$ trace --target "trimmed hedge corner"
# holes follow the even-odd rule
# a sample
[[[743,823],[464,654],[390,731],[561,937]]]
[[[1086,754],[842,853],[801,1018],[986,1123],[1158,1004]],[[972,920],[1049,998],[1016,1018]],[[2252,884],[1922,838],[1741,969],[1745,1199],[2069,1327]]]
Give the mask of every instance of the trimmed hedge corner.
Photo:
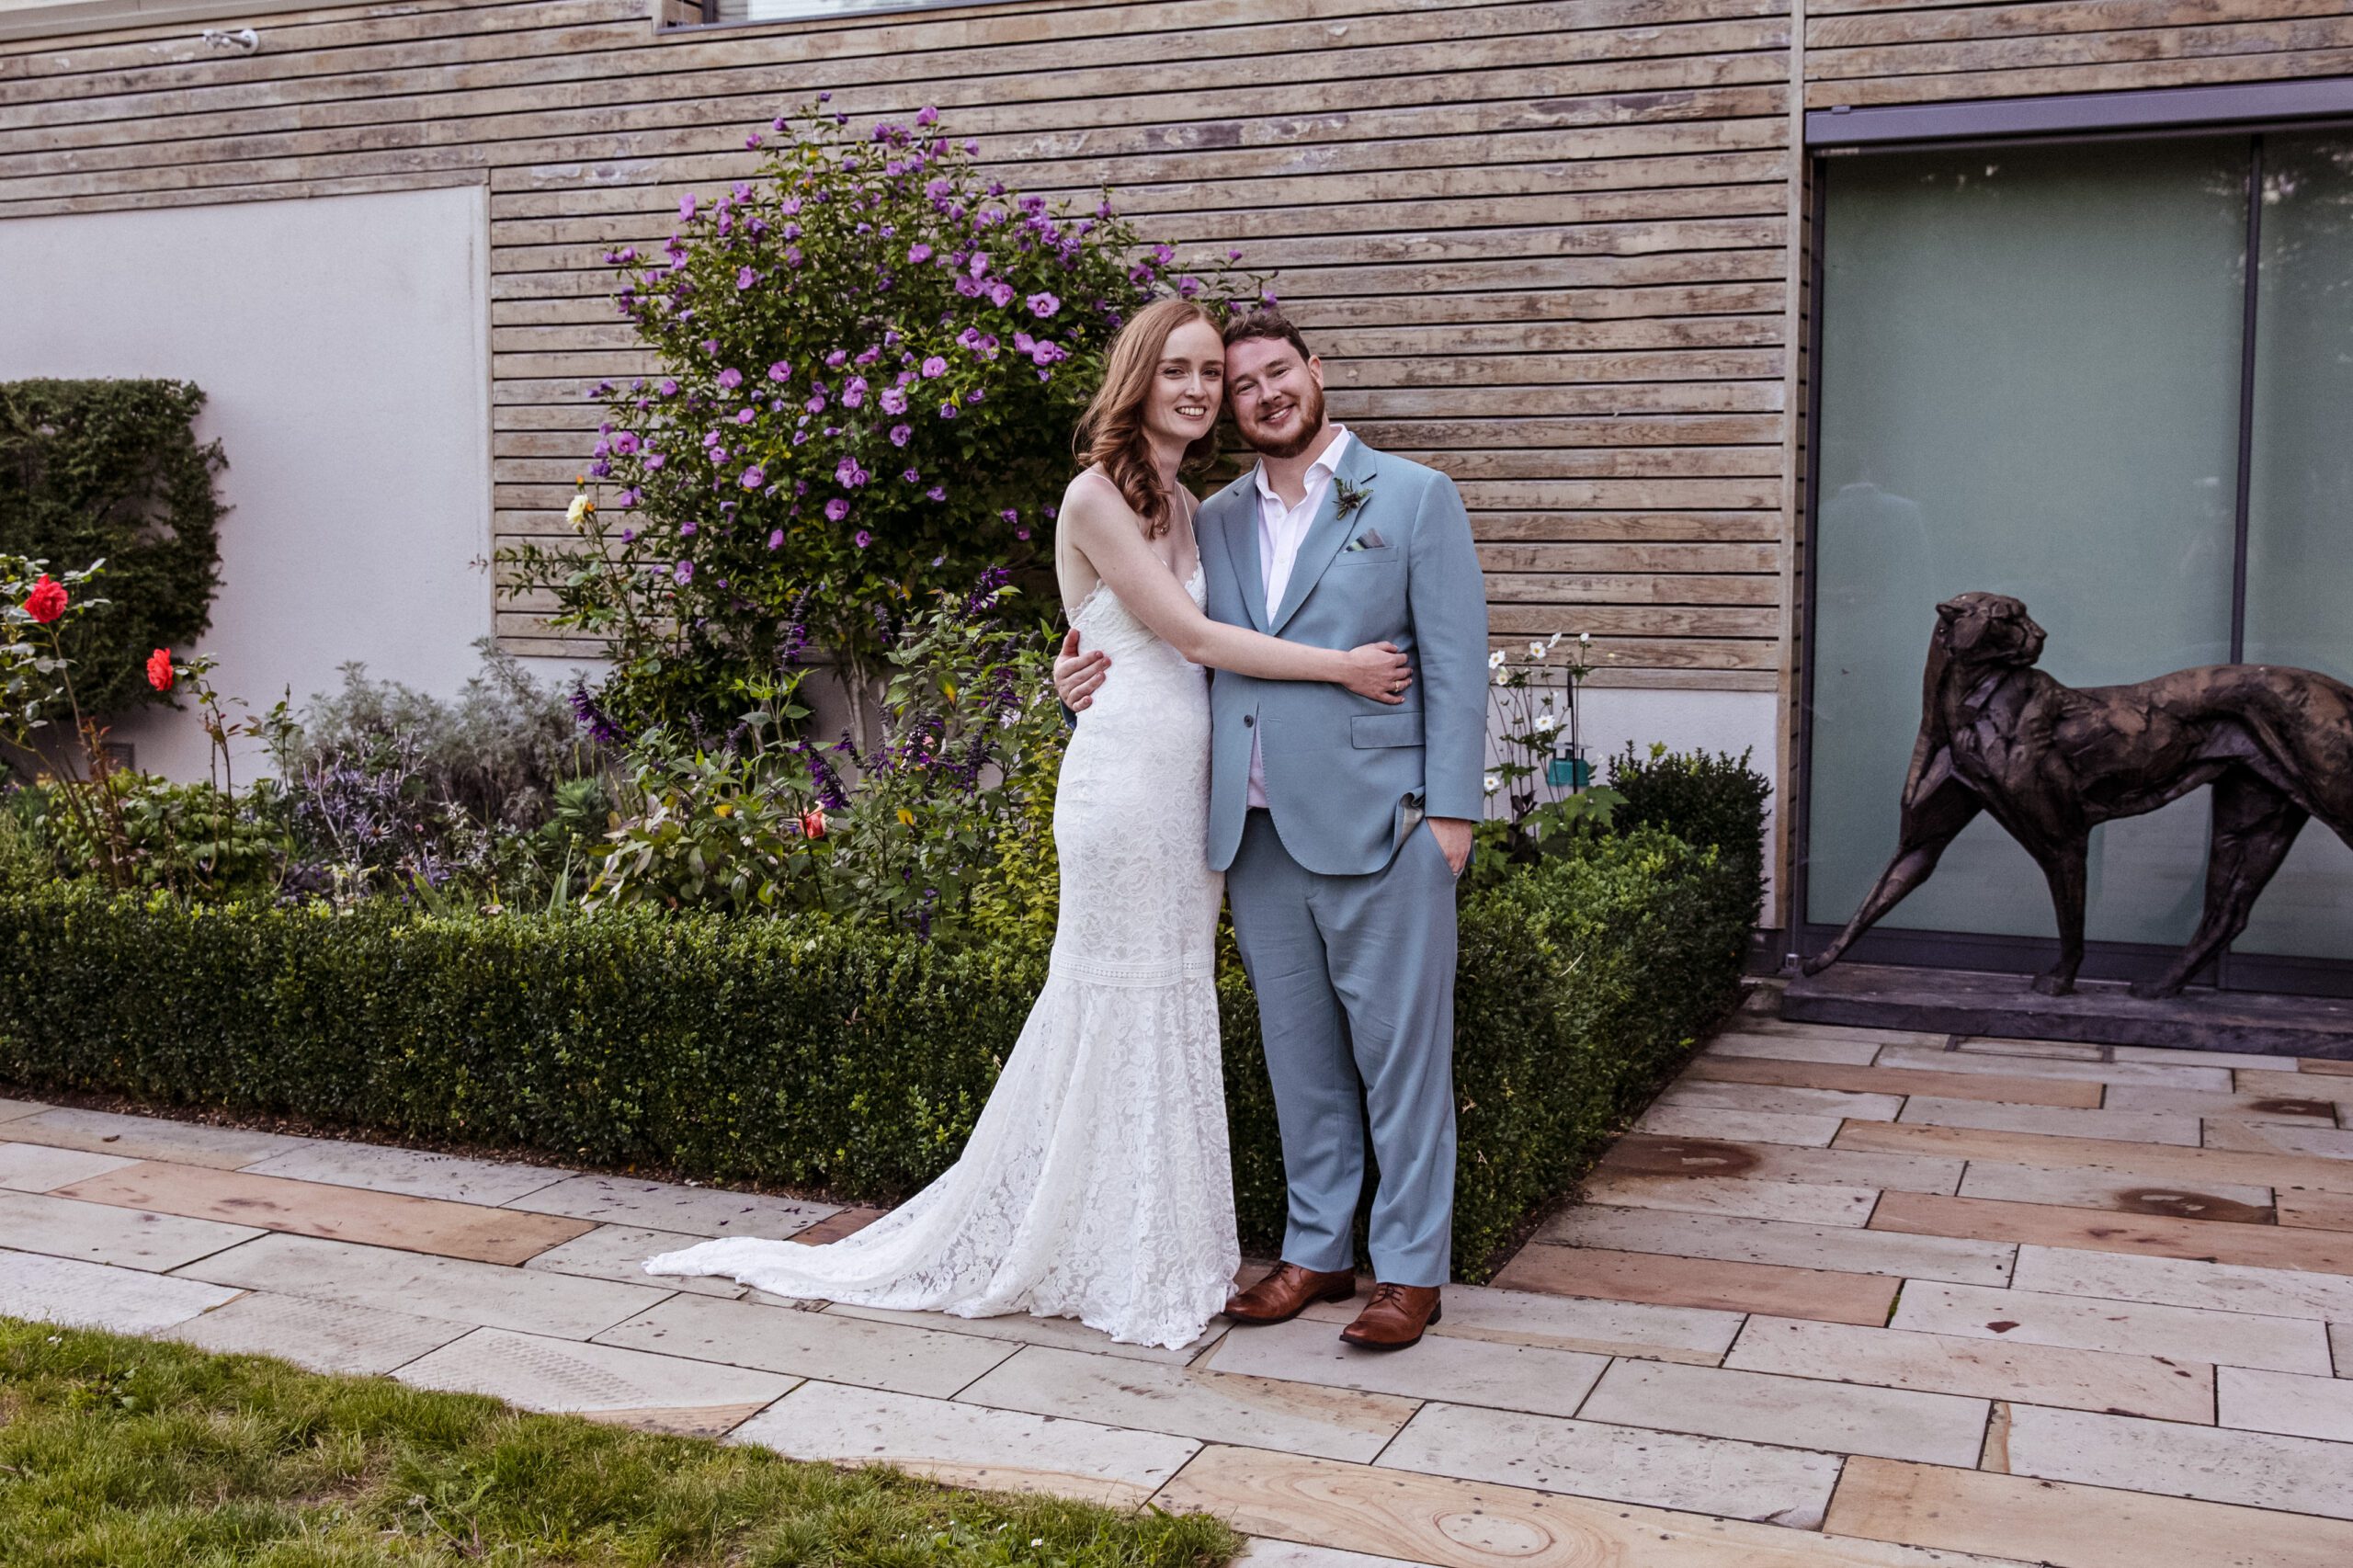
[[[941,1171],[959,1153],[1043,976],[1043,953],[1025,949],[949,949],[894,934],[818,924],[621,912],[585,917],[431,918],[386,913],[194,907],[62,884],[0,890],[0,1077],[26,1086],[112,1091],[173,1102],[297,1115],[405,1136],[517,1145],[597,1165],[656,1164],[713,1179],[814,1186],[868,1201],[904,1197]],[[1649,830],[1607,838],[1464,896],[1455,1055],[1461,1131],[1455,1256],[1458,1277],[1477,1280],[1530,1210],[1575,1182],[1610,1132],[1734,1001],[1755,901],[1752,882],[1721,853]],[[1245,1245],[1270,1250],[1280,1235],[1284,1203],[1274,1115],[1247,986],[1232,962],[1220,976],[1238,1199]]]

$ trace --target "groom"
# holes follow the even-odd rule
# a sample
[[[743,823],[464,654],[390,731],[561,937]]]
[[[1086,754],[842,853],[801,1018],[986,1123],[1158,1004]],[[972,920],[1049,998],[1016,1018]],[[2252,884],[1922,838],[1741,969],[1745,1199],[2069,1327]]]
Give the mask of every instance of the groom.
[[[1290,1202],[1281,1265],[1226,1306],[1237,1325],[1285,1323],[1312,1304],[1356,1295],[1352,1231],[1365,1176],[1363,1130],[1368,1119],[1379,1176],[1369,1239],[1377,1288],[1341,1338],[1369,1350],[1408,1347],[1439,1314],[1439,1288],[1449,1276],[1456,1149],[1451,1062],[1457,935],[1454,882],[1467,863],[1483,800],[1487,619],[1483,582],[1463,506],[1449,478],[1426,466],[1375,451],[1325,417],[1322,364],[1284,316],[1270,308],[1235,318],[1225,329],[1227,397],[1243,437],[1261,455],[1256,469],[1204,503],[1195,521],[1212,619],[1329,649],[1387,641],[1409,653],[1416,676],[1404,707],[1384,707],[1332,684],[1260,680],[1224,672],[1214,677],[1208,859],[1226,879],[1240,954],[1259,1002],[1265,1054],[1277,1101]],[[1105,654],[1064,653],[1054,671],[1064,702],[1082,710],[1109,667]]]

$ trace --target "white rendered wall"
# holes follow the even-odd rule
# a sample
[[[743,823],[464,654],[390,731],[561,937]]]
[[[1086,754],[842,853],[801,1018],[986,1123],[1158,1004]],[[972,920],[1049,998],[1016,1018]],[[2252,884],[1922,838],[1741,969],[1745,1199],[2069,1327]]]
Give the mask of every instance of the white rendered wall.
[[[492,631],[492,590],[481,562],[490,549],[486,189],[472,187],[0,220],[0,277],[7,280],[8,308],[0,313],[0,378],[160,377],[193,381],[209,394],[197,435],[222,440],[230,464],[217,488],[232,509],[222,524],[222,584],[200,650],[220,658],[216,685],[264,710],[290,687],[297,702],[338,685],[337,666],[357,659],[375,675],[449,696],[477,665],[472,642]],[[118,725],[142,768],[184,778],[204,776],[208,751],[192,712],[153,710]]]
[[[1751,752],[1749,765],[1769,780],[1778,778],[1780,701],[1775,693],[1586,687],[1580,691],[1580,735],[1598,783],[1607,779],[1607,761],[1631,743],[1640,756],[1655,742],[1673,751]],[[1783,819],[1782,801],[1769,798],[1766,812],[1765,859],[1768,885],[1766,921],[1772,919],[1772,876]]]

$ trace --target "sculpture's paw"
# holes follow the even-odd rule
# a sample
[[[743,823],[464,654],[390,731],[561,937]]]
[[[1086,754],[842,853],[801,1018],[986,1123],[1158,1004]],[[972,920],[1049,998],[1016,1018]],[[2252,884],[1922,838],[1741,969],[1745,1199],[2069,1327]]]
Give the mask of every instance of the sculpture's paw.
[[[2183,988],[2183,982],[2169,979],[2134,981],[2128,987],[2130,994],[2136,998],[2145,1000],[2162,1000],[2177,996]]]
[[[2036,976],[2031,983],[2033,992],[2048,996],[2063,996],[2075,994],[2074,975],[2052,971]]]

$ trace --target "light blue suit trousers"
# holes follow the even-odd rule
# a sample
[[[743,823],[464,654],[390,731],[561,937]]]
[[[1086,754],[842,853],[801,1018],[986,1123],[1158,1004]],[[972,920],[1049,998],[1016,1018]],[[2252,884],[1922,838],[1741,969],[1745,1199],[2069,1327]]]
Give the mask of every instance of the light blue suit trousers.
[[[1449,1278],[1456,1143],[1451,1064],[1456,937],[1454,879],[1423,817],[1479,818],[1483,809],[1487,619],[1483,582],[1463,506],[1450,480],[1436,471],[1351,442],[1336,477],[1363,499],[1344,517],[1336,482],[1304,539],[1282,602],[1268,612],[1259,556],[1257,495],[1248,475],[1205,503],[1197,520],[1212,618],[1325,648],[1389,641],[1407,652],[1416,676],[1407,703],[1392,708],[1330,684],[1264,681],[1221,671],[1213,680],[1210,863],[1224,870],[1241,954],[1259,1002],[1265,1052],[1277,1102],[1289,1195],[1284,1259],[1323,1272],[1353,1267],[1352,1224],[1364,1187],[1365,1128],[1380,1171],[1369,1234],[1375,1276],[1383,1282],[1434,1287]],[[1252,738],[1262,746],[1267,809],[1246,806]]]

